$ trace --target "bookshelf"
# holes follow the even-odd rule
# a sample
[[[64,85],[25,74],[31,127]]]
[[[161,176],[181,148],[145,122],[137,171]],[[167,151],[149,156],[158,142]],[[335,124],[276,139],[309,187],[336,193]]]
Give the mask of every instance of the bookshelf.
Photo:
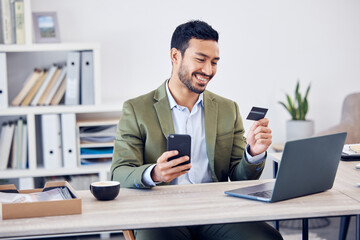
[[[1,75],[0,80],[1,95],[6,97],[0,98],[0,124],[21,118],[25,120],[27,125],[27,169],[14,169],[8,168],[4,170],[0,170],[0,179],[25,179],[29,180],[22,186],[33,187],[33,178],[38,177],[97,174],[100,181],[109,179],[110,162],[106,164],[102,163],[83,166],[79,164],[73,168],[69,168],[45,169],[42,154],[40,117],[44,114],[54,114],[71,113],[75,114],[76,121],[95,120],[100,117],[103,119],[119,119],[121,115],[121,109],[122,105],[101,105],[101,98],[100,45],[96,43],[65,43],[37,44],[33,43],[33,29],[31,9],[31,0],[24,0],[25,40],[25,44],[0,44],[0,54],[5,54],[5,62],[0,63],[0,70],[5,69],[7,73],[5,81],[1,86]],[[66,105],[44,106],[12,106],[11,102],[23,86],[27,76],[36,68],[42,68],[50,65],[55,62],[66,62],[66,57],[68,53],[73,51],[88,51],[92,52],[93,58],[93,87],[94,91],[93,96],[94,104],[88,105]],[[22,188],[20,183],[18,188]]]

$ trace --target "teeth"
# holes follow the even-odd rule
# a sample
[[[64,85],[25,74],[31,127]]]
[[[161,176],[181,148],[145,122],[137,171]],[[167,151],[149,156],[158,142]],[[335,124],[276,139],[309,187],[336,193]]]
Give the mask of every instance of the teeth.
[[[202,80],[200,81],[206,82],[208,80],[204,78],[203,78],[198,75],[196,75],[197,79]]]

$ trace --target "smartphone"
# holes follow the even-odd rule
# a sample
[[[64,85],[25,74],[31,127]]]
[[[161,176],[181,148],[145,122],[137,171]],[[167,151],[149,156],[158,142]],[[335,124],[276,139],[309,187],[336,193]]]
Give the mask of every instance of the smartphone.
[[[186,134],[169,134],[167,138],[167,151],[176,150],[180,153],[179,154],[168,159],[168,161],[184,156],[188,156],[189,160],[178,165],[182,165],[190,163],[191,151],[191,136]]]

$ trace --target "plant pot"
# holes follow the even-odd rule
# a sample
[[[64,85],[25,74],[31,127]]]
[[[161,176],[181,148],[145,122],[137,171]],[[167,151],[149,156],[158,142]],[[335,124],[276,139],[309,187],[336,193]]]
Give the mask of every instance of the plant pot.
[[[314,133],[314,122],[311,120],[288,120],[286,123],[286,141],[288,141],[305,138],[311,137]]]

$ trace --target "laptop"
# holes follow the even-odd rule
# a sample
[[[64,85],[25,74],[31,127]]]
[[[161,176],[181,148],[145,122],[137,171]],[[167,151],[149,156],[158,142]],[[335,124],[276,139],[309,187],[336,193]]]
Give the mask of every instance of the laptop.
[[[303,139],[286,142],[283,152],[277,175],[276,180],[262,184],[226,191],[225,193],[232,196],[267,202],[275,202],[298,197],[321,192],[332,188],[346,137],[347,132],[340,133],[322,136]]]

